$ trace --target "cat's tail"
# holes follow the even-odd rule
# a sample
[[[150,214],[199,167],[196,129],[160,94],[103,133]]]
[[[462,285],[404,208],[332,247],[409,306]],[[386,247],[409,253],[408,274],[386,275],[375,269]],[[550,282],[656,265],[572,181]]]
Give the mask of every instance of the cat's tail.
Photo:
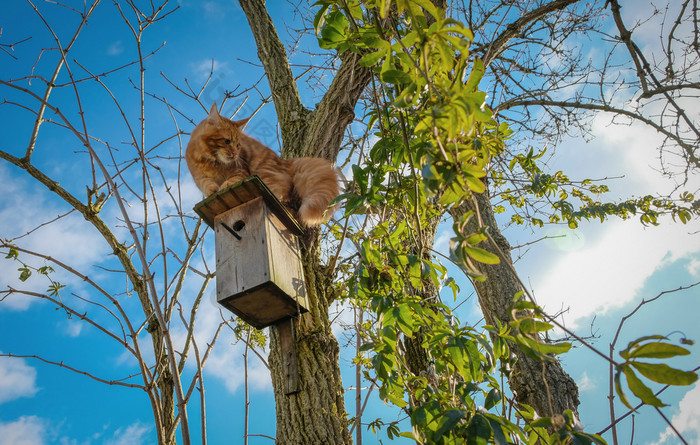
[[[319,158],[297,158],[291,160],[292,174],[294,188],[301,202],[298,214],[301,222],[307,226],[316,226],[322,224],[334,213],[336,207],[328,208],[331,201],[339,195],[338,177],[334,168],[327,160]]]

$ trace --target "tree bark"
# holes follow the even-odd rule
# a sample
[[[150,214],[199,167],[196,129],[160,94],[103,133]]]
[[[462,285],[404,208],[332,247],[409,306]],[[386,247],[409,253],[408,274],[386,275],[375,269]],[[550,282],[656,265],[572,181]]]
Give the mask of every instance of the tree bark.
[[[481,309],[488,324],[495,325],[496,319],[505,325],[513,319],[509,308],[516,294],[522,290],[521,284],[512,266],[512,260],[510,256],[510,245],[499,229],[492,209],[488,189],[483,194],[474,194],[474,200],[469,202],[466,206],[454,209],[451,213],[455,219],[468,210],[474,210],[481,218],[473,217],[467,224],[467,231],[476,233],[480,228],[480,221],[486,227],[490,237],[496,245],[490,244],[483,247],[501,258],[501,263],[494,265],[482,265],[482,271],[487,279],[474,283]],[[511,351],[518,358],[509,378],[509,383],[517,402],[527,404],[533,407],[539,416],[546,417],[561,413],[570,408],[578,418],[577,408],[579,403],[577,383],[564,371],[559,361],[541,362],[530,357],[515,345],[511,345]],[[501,257],[502,252],[506,258]]]
[[[339,365],[339,345],[331,331],[328,309],[334,298],[330,277],[320,262],[319,230],[309,230],[303,240],[302,257],[305,273],[309,312],[300,317],[294,325],[299,376],[299,393],[287,395],[287,377],[284,365],[278,328],[270,328],[270,352],[269,361],[276,404],[277,444],[351,444],[352,440],[348,428],[348,417],[345,410],[344,392]],[[354,109],[360,95],[371,79],[371,71],[358,65],[359,57],[352,54],[343,57],[341,66],[324,97],[313,112],[302,106],[286,54],[263,2],[259,0],[239,0],[248,19],[258,47],[258,54],[267,74],[275,105],[283,143],[282,157],[316,156],[335,162],[346,127],[354,117]]]
[[[277,432],[276,436],[278,444],[348,444],[353,443],[348,429],[348,419],[345,409],[344,392],[339,365],[339,345],[332,333],[327,310],[334,297],[330,278],[320,264],[319,246],[314,236],[311,248],[302,248],[309,306],[308,312],[294,321],[296,344],[299,392],[286,395],[288,379],[283,362],[285,358],[280,347],[279,330],[275,327],[270,328],[270,352],[269,359],[276,404]]]
[[[275,26],[265,7],[264,0],[240,0],[239,2],[247,18],[258,48],[258,56],[264,67],[273,99],[279,123],[283,146],[298,147],[302,145],[306,129],[309,111],[302,105],[284,47],[278,36]]]

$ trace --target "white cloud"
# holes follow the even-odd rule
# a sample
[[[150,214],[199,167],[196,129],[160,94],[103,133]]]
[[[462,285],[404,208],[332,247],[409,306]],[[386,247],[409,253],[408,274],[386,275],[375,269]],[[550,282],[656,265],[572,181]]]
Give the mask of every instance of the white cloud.
[[[223,381],[227,389],[233,394],[244,385],[244,364],[242,356],[244,352],[244,344],[240,342],[233,344],[230,340],[227,342],[220,338],[218,347],[215,352],[209,359],[205,367],[205,373],[218,378]],[[270,372],[251,350],[248,354],[248,383],[250,388],[257,390],[272,390],[272,386]],[[260,351],[264,358],[267,354],[264,352]]]
[[[696,384],[692,389],[688,391],[678,405],[678,413],[672,417],[671,422],[682,435],[688,443],[700,444],[700,385]],[[670,427],[667,427],[656,442],[653,442],[654,445],[669,444],[674,444],[679,443],[679,439]]]
[[[341,302],[336,300],[329,309],[329,316],[332,322],[331,327],[333,335],[339,340],[348,330],[354,331],[355,317],[354,313],[355,311],[349,301],[345,300]],[[353,336],[354,332],[350,335]]]
[[[584,371],[580,378],[576,380],[579,390],[579,391],[583,392],[590,391],[594,391],[597,387],[595,380],[590,377],[586,371]]]
[[[670,223],[655,227],[644,227],[636,220],[606,222],[606,230],[597,240],[578,250],[561,255],[550,269],[535,279],[535,293],[538,303],[551,313],[567,307],[571,309],[567,316],[567,322],[575,327],[578,321],[593,314],[603,314],[611,309],[621,307],[638,297],[637,293],[652,274],[662,265],[679,259],[698,250],[697,240],[687,233],[688,227]]]
[[[700,273],[700,259],[693,259],[688,263],[687,268],[688,272],[692,275],[697,277]]]
[[[46,421],[36,416],[21,416],[18,420],[11,422],[0,422],[0,445],[42,445],[46,443],[45,439],[47,434],[47,425]]]
[[[644,227],[636,216],[627,222],[613,218],[601,225],[594,222],[581,224],[577,231],[564,231],[566,238],[547,241],[547,257],[538,257],[537,274],[532,280],[537,301],[551,313],[570,308],[564,319],[573,327],[585,317],[602,314],[611,309],[620,307],[641,297],[637,294],[649,277],[662,266],[700,251],[696,236],[690,234],[700,230],[700,221],[695,220],[685,225],[662,217],[660,227]],[[600,200],[614,200],[633,196],[662,195],[674,192],[678,184],[676,179],[662,175],[659,171],[659,148],[664,138],[650,127],[641,124],[625,125],[610,125],[610,115],[597,115],[592,126],[596,139],[585,145],[576,140],[563,145],[554,164],[560,169],[575,177],[614,177],[625,175],[622,179],[606,181],[612,191]],[[691,178],[682,190],[694,190],[700,187],[700,178]],[[692,262],[688,267],[691,272],[694,266]],[[670,288],[679,283],[671,283]]]
[[[107,54],[111,56],[115,56],[121,54],[124,50],[124,46],[122,41],[119,40],[114,42],[109,46],[107,50]]]
[[[0,194],[3,198],[3,204],[0,208],[0,238],[11,239],[27,234],[13,242],[19,247],[50,256],[80,271],[84,271],[91,265],[102,262],[107,256],[107,246],[97,231],[89,227],[85,220],[75,212],[46,225],[40,226],[67,212],[67,208],[55,205],[43,189],[34,184],[30,184],[22,177],[11,175],[7,167],[0,165],[0,177],[11,177],[13,181],[1,181],[0,186]],[[21,262],[3,258],[0,258],[0,288],[5,289],[7,285],[19,289],[44,292],[51,284],[47,278],[35,272],[26,282],[20,282],[18,268],[23,266]],[[62,284],[70,284],[80,287],[84,286],[83,280],[50,262],[21,252],[18,259],[34,267],[52,266],[55,271],[50,277]],[[0,304],[0,309],[26,310],[36,298],[12,293]]]
[[[70,319],[66,321],[63,328],[65,333],[70,337],[74,338],[79,336],[82,331],[85,322],[81,320]]]
[[[205,59],[198,62],[191,64],[190,69],[194,74],[194,79],[200,82],[205,81],[211,75],[211,80],[214,85],[210,85],[206,88],[214,87],[215,89],[226,75],[232,73],[232,71],[227,63],[214,59]],[[219,89],[223,91],[224,87],[220,85]],[[221,96],[223,99],[223,94]]]
[[[114,433],[112,437],[103,441],[103,445],[141,445],[152,442],[150,439],[150,434],[152,427],[137,421],[133,424],[125,428],[118,428]]]
[[[237,341],[229,327],[224,327],[210,356],[205,366],[204,371],[206,375],[215,377],[223,382],[228,390],[233,394],[244,385],[244,361],[243,356],[245,348],[243,341]],[[206,344],[205,339],[212,338],[214,331],[221,321],[221,316],[219,312],[219,307],[212,297],[211,301],[202,303],[198,315],[197,326],[202,328],[197,329],[198,345]],[[258,358],[255,353],[248,350],[248,380],[249,388],[262,391],[271,391],[272,387],[270,372]],[[266,351],[257,350],[267,360],[267,348]],[[224,310],[225,317],[231,314]],[[199,350],[203,354],[202,345]]]
[[[9,357],[0,357],[0,404],[23,397],[32,397],[37,393],[38,389],[36,386],[36,369],[26,364],[25,360],[21,358]]]

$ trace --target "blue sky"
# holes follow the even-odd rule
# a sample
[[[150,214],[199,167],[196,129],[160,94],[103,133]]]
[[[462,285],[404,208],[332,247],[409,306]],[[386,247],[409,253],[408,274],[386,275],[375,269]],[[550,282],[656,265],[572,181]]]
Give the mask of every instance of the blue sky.
[[[661,227],[643,227],[637,220],[584,223],[575,232],[565,231],[566,237],[536,243],[515,265],[542,305],[552,312],[569,307],[563,320],[582,334],[596,332],[595,346],[605,352],[620,320],[644,298],[649,299],[664,291],[700,281],[700,245],[697,241],[698,222],[685,226],[665,221]],[[0,357],[0,445],[152,444],[156,441],[146,394],[137,389],[108,386],[37,359]],[[261,79],[262,69],[241,60],[256,62],[256,50],[246,20],[236,2],[180,0],[178,11],[146,32],[143,41],[147,54],[167,43],[145,63],[147,87],[187,115],[200,119],[206,111],[176,91],[160,73],[180,87],[202,85],[214,60],[214,74],[202,97],[205,108],[222,98],[224,91],[248,87]],[[0,303],[0,353],[37,355],[109,378],[120,378],[134,368],[134,362],[96,330],[72,318],[48,303],[14,296]],[[566,140],[549,166],[575,177],[625,176],[610,183],[615,197],[670,191],[676,184],[655,171],[657,134],[642,127],[611,127],[603,116],[593,120],[595,140]],[[207,422],[210,443],[237,443],[243,432],[242,346],[227,331],[220,339],[206,368]],[[69,215],[55,224],[45,226],[16,242],[29,249],[40,249],[104,282],[111,282],[109,250],[79,216]],[[48,77],[56,63],[56,52],[38,53],[41,48],[54,46],[50,35],[28,3],[17,1],[0,4],[1,44],[33,38],[13,48],[16,60],[0,52],[1,79],[25,77],[36,63],[35,73]],[[20,170],[0,160],[0,238],[15,238],[65,212],[67,207]],[[78,79],[85,75],[74,59],[93,72],[104,72],[134,59],[135,47],[114,4],[106,1],[99,6],[70,54],[70,68]],[[645,334],[661,334],[700,340],[698,288],[668,295],[644,308],[626,324],[618,345]],[[90,180],[89,165],[78,142],[65,131],[50,125],[43,125],[33,162],[81,198]],[[582,421],[594,432],[607,425],[607,364],[582,347],[565,357],[565,367],[580,384]],[[81,83],[79,89],[90,133],[115,145],[129,140],[127,128],[104,89],[94,81]],[[251,358],[251,434],[274,435],[274,404],[267,369]],[[671,405],[663,410],[693,443],[700,443],[700,387],[667,390],[662,399]],[[21,157],[35,119],[27,112],[5,103],[0,106],[1,149]],[[138,83],[138,69],[134,66],[102,78],[128,112],[131,123],[135,126],[139,95],[130,82]],[[147,144],[153,144],[175,133],[173,120],[160,102],[147,98]],[[667,428],[656,412],[641,410],[635,424],[635,444],[676,443],[673,437],[661,443]],[[75,13],[48,3],[36,4],[62,40],[68,39],[77,23]],[[250,133],[277,150],[274,108],[267,104],[247,127]],[[212,287],[203,305],[199,333],[207,339],[219,320]],[[555,228],[535,233],[511,226],[504,232],[514,246],[561,232]],[[278,27],[295,24],[294,11],[286,1],[268,1],[268,7]],[[177,178],[177,140],[163,144],[161,168],[168,178]],[[71,89],[61,88],[51,98],[72,121],[78,117]],[[0,258],[0,287],[19,286],[17,264]],[[401,414],[374,398],[364,416],[367,421],[382,415],[389,422]],[[180,183],[184,209],[190,209],[201,197],[185,172]],[[351,348],[342,352],[341,367],[346,388],[354,385]],[[459,310],[462,321],[480,319],[474,297]],[[80,280],[58,274],[70,293],[87,292]],[[316,96],[306,83],[299,83],[303,102],[313,108]],[[243,117],[258,107],[262,98],[253,92],[239,115]],[[698,365],[696,344],[690,357],[674,362],[678,367],[692,368]],[[3,86],[2,98],[37,105]],[[209,233],[201,263],[213,259],[212,237]],[[47,284],[35,275],[27,286],[43,291]],[[176,113],[178,126],[188,133],[193,125]],[[465,294],[472,292],[464,278],[451,268]],[[448,232],[440,234],[437,246],[446,252]],[[630,426],[629,417],[622,427],[622,442],[627,442]],[[105,217],[116,222],[117,209],[105,208]],[[196,401],[188,410],[191,421],[199,415]],[[347,392],[347,409],[352,414],[354,392]],[[270,439],[251,437],[250,444],[270,444]],[[302,63],[309,58],[299,50],[292,61]],[[129,157],[128,145],[121,144],[118,156]],[[351,313],[345,309],[338,321],[351,321]],[[27,87],[42,92],[41,82],[35,80]],[[339,322],[335,329],[342,346],[345,342]],[[268,94],[264,79],[258,86],[263,96]],[[304,39],[298,50],[314,40]],[[238,98],[223,111],[233,110]],[[368,432],[365,443],[374,443]]]

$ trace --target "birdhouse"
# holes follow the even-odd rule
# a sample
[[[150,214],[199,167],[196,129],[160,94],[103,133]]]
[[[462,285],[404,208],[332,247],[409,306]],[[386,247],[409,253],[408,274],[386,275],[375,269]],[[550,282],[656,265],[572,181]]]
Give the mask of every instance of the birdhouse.
[[[307,311],[306,289],[297,236],[304,233],[299,224],[262,181],[258,176],[252,176],[214,194],[197,204],[194,209],[215,232],[217,278],[216,279],[217,301],[252,326],[262,328],[275,324]]]

